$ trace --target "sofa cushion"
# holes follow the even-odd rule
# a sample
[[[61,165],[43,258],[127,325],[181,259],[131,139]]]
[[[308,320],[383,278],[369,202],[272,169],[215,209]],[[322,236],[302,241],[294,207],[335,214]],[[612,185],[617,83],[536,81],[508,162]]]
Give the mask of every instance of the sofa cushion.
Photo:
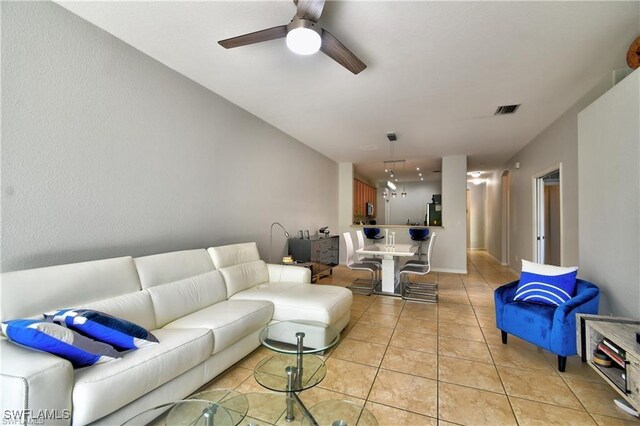
[[[111,346],[84,336],[60,325],[42,320],[24,319],[8,320],[1,324],[3,334],[10,340],[25,347],[53,354],[70,361],[75,368],[83,367],[115,360],[122,356]]]
[[[267,325],[271,320],[273,313],[273,304],[267,301],[251,300],[234,300],[220,302],[179,319],[166,325],[165,328],[208,328],[212,330],[214,338],[214,345],[212,353],[218,353],[245,337]]]
[[[177,319],[194,312],[221,301],[226,300],[226,287],[220,271],[212,271],[206,273],[167,284],[151,287],[147,289],[153,302],[153,307],[158,327],[162,327],[167,324]]]
[[[115,317],[121,318],[139,325],[150,331],[157,328],[154,310],[150,295],[147,291],[143,290],[132,293],[110,298],[95,302],[82,304],[81,308],[92,309],[107,313]]]
[[[160,329],[152,331],[158,339],[159,344],[124,353],[122,358],[116,362],[101,364],[75,371],[75,383],[72,395],[74,411],[73,416],[74,424],[86,424],[98,419],[120,408],[201,363],[210,356],[213,346],[213,338],[209,329]]]
[[[352,301],[352,292],[342,287],[309,284],[289,283],[274,283],[262,284],[240,292],[231,297],[231,300],[268,300],[275,304],[274,309],[273,320],[280,321],[295,319],[314,320],[333,325],[346,314],[350,312]]]
[[[220,269],[225,281],[227,292],[227,298],[229,298],[238,292],[245,290],[262,283],[268,282],[269,276],[267,267],[264,261],[259,260],[253,262],[243,263],[233,266],[222,268]]]
[[[140,282],[131,256],[118,258],[63,265],[5,273],[1,274],[2,290],[0,320],[38,316],[45,312],[57,309],[66,306],[81,306],[86,303],[135,292],[140,290]],[[25,297],[25,291],[28,291],[28,297]]]
[[[261,259],[255,242],[237,244],[208,248],[207,250],[216,268],[218,269],[227,267],[256,261]]]
[[[158,343],[157,338],[143,327],[123,319],[99,311],[88,309],[64,309],[60,311],[44,314],[45,319],[76,331],[96,340],[111,345],[118,350],[125,350],[134,349]]]
[[[165,284],[191,277],[201,275],[215,269],[210,257],[205,249],[197,249],[181,251],[171,252],[141,257],[133,259],[137,270],[140,277],[140,281],[143,289]]]

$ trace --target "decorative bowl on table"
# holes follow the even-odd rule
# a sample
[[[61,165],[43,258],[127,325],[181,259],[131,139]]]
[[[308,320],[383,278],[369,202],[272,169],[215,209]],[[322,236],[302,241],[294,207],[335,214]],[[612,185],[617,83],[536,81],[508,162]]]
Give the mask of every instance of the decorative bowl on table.
[[[365,235],[367,239],[380,239],[384,237],[380,235],[380,228],[363,228],[364,235]]]

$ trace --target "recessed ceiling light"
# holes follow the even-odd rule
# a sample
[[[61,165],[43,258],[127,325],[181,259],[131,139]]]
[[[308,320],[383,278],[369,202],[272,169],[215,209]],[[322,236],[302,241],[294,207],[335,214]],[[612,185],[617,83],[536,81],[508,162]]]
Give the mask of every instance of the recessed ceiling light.
[[[421,169],[418,167],[416,167],[416,171],[419,171]]]
[[[423,179],[425,178],[420,178],[421,181],[425,180]]]
[[[422,173],[418,173],[419,176],[422,176]]]
[[[471,177],[475,178],[479,178],[480,177],[482,173],[478,171],[474,171],[474,172],[469,173]]]

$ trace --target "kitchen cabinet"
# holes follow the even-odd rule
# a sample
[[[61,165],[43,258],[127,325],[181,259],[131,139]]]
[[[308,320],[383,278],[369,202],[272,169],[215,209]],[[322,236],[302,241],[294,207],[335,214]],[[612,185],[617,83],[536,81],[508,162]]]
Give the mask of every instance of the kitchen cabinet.
[[[353,198],[353,211],[354,219],[358,218],[362,219],[367,216],[371,217],[375,217],[377,213],[377,189],[367,184],[356,179],[354,179]],[[373,215],[367,215],[367,203],[373,204]]]

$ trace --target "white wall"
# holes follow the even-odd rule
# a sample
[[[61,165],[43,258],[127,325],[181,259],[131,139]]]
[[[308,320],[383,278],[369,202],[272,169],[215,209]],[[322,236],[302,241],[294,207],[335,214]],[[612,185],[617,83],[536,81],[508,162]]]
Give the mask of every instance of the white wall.
[[[340,239],[340,264],[346,264],[346,248],[342,234],[345,232],[350,232],[353,221],[353,210],[354,168],[352,163],[338,163],[338,195],[339,199],[338,212],[338,216]]]
[[[470,196],[470,205],[468,206],[470,215],[470,243],[469,248],[474,249],[485,249],[485,226],[486,196],[487,186],[484,182],[478,185],[471,183],[468,184],[468,188]]]
[[[263,258],[268,258],[269,224],[280,220],[292,234],[298,229],[316,230],[325,224],[337,231],[337,164],[229,102],[51,2],[2,2],[2,219],[1,266],[4,271],[124,255],[133,256],[246,241],[257,241]],[[279,230],[274,236],[275,258],[285,252],[285,238]]]
[[[578,131],[580,242],[580,276],[602,288],[601,311],[606,314],[611,313],[618,316],[640,317],[640,70],[639,68],[578,114]]]
[[[441,271],[450,272],[466,273],[466,200],[467,174],[467,156],[444,156],[442,162],[442,208],[443,228],[432,230],[439,233],[434,246],[433,259],[434,267]]]
[[[427,203],[431,203],[433,194],[441,194],[441,181],[434,181],[412,182],[406,183],[405,188],[408,195],[404,198],[400,196],[403,186],[398,183],[397,194],[397,198],[389,198],[389,207],[390,213],[389,224],[406,225],[408,219],[412,223],[417,223],[423,225],[427,208]],[[381,195],[378,199],[379,202]]]
[[[502,264],[502,254],[502,198],[501,194],[502,188],[501,180],[502,170],[495,170],[490,173],[486,179],[486,198],[485,203],[486,207],[485,218],[485,248],[488,254]]]
[[[562,232],[561,249],[563,265],[578,265],[578,208],[577,113],[612,86],[611,74],[602,78],[590,91],[508,161],[493,177],[499,186],[499,177],[505,169],[510,170],[510,232],[509,265],[516,271],[520,270],[522,259],[532,260],[534,249],[533,226],[534,219],[533,210],[533,178],[539,172],[562,163],[562,192],[561,196],[562,214],[561,220]],[[500,192],[496,190],[488,192],[488,204],[492,205],[492,214],[487,216],[487,220],[492,222],[486,226],[496,230],[500,228],[500,223],[494,222],[502,215],[496,214],[500,204]],[[499,250],[493,238],[488,252],[497,259],[501,259],[501,244]],[[520,162],[520,169],[515,169],[515,162]]]

